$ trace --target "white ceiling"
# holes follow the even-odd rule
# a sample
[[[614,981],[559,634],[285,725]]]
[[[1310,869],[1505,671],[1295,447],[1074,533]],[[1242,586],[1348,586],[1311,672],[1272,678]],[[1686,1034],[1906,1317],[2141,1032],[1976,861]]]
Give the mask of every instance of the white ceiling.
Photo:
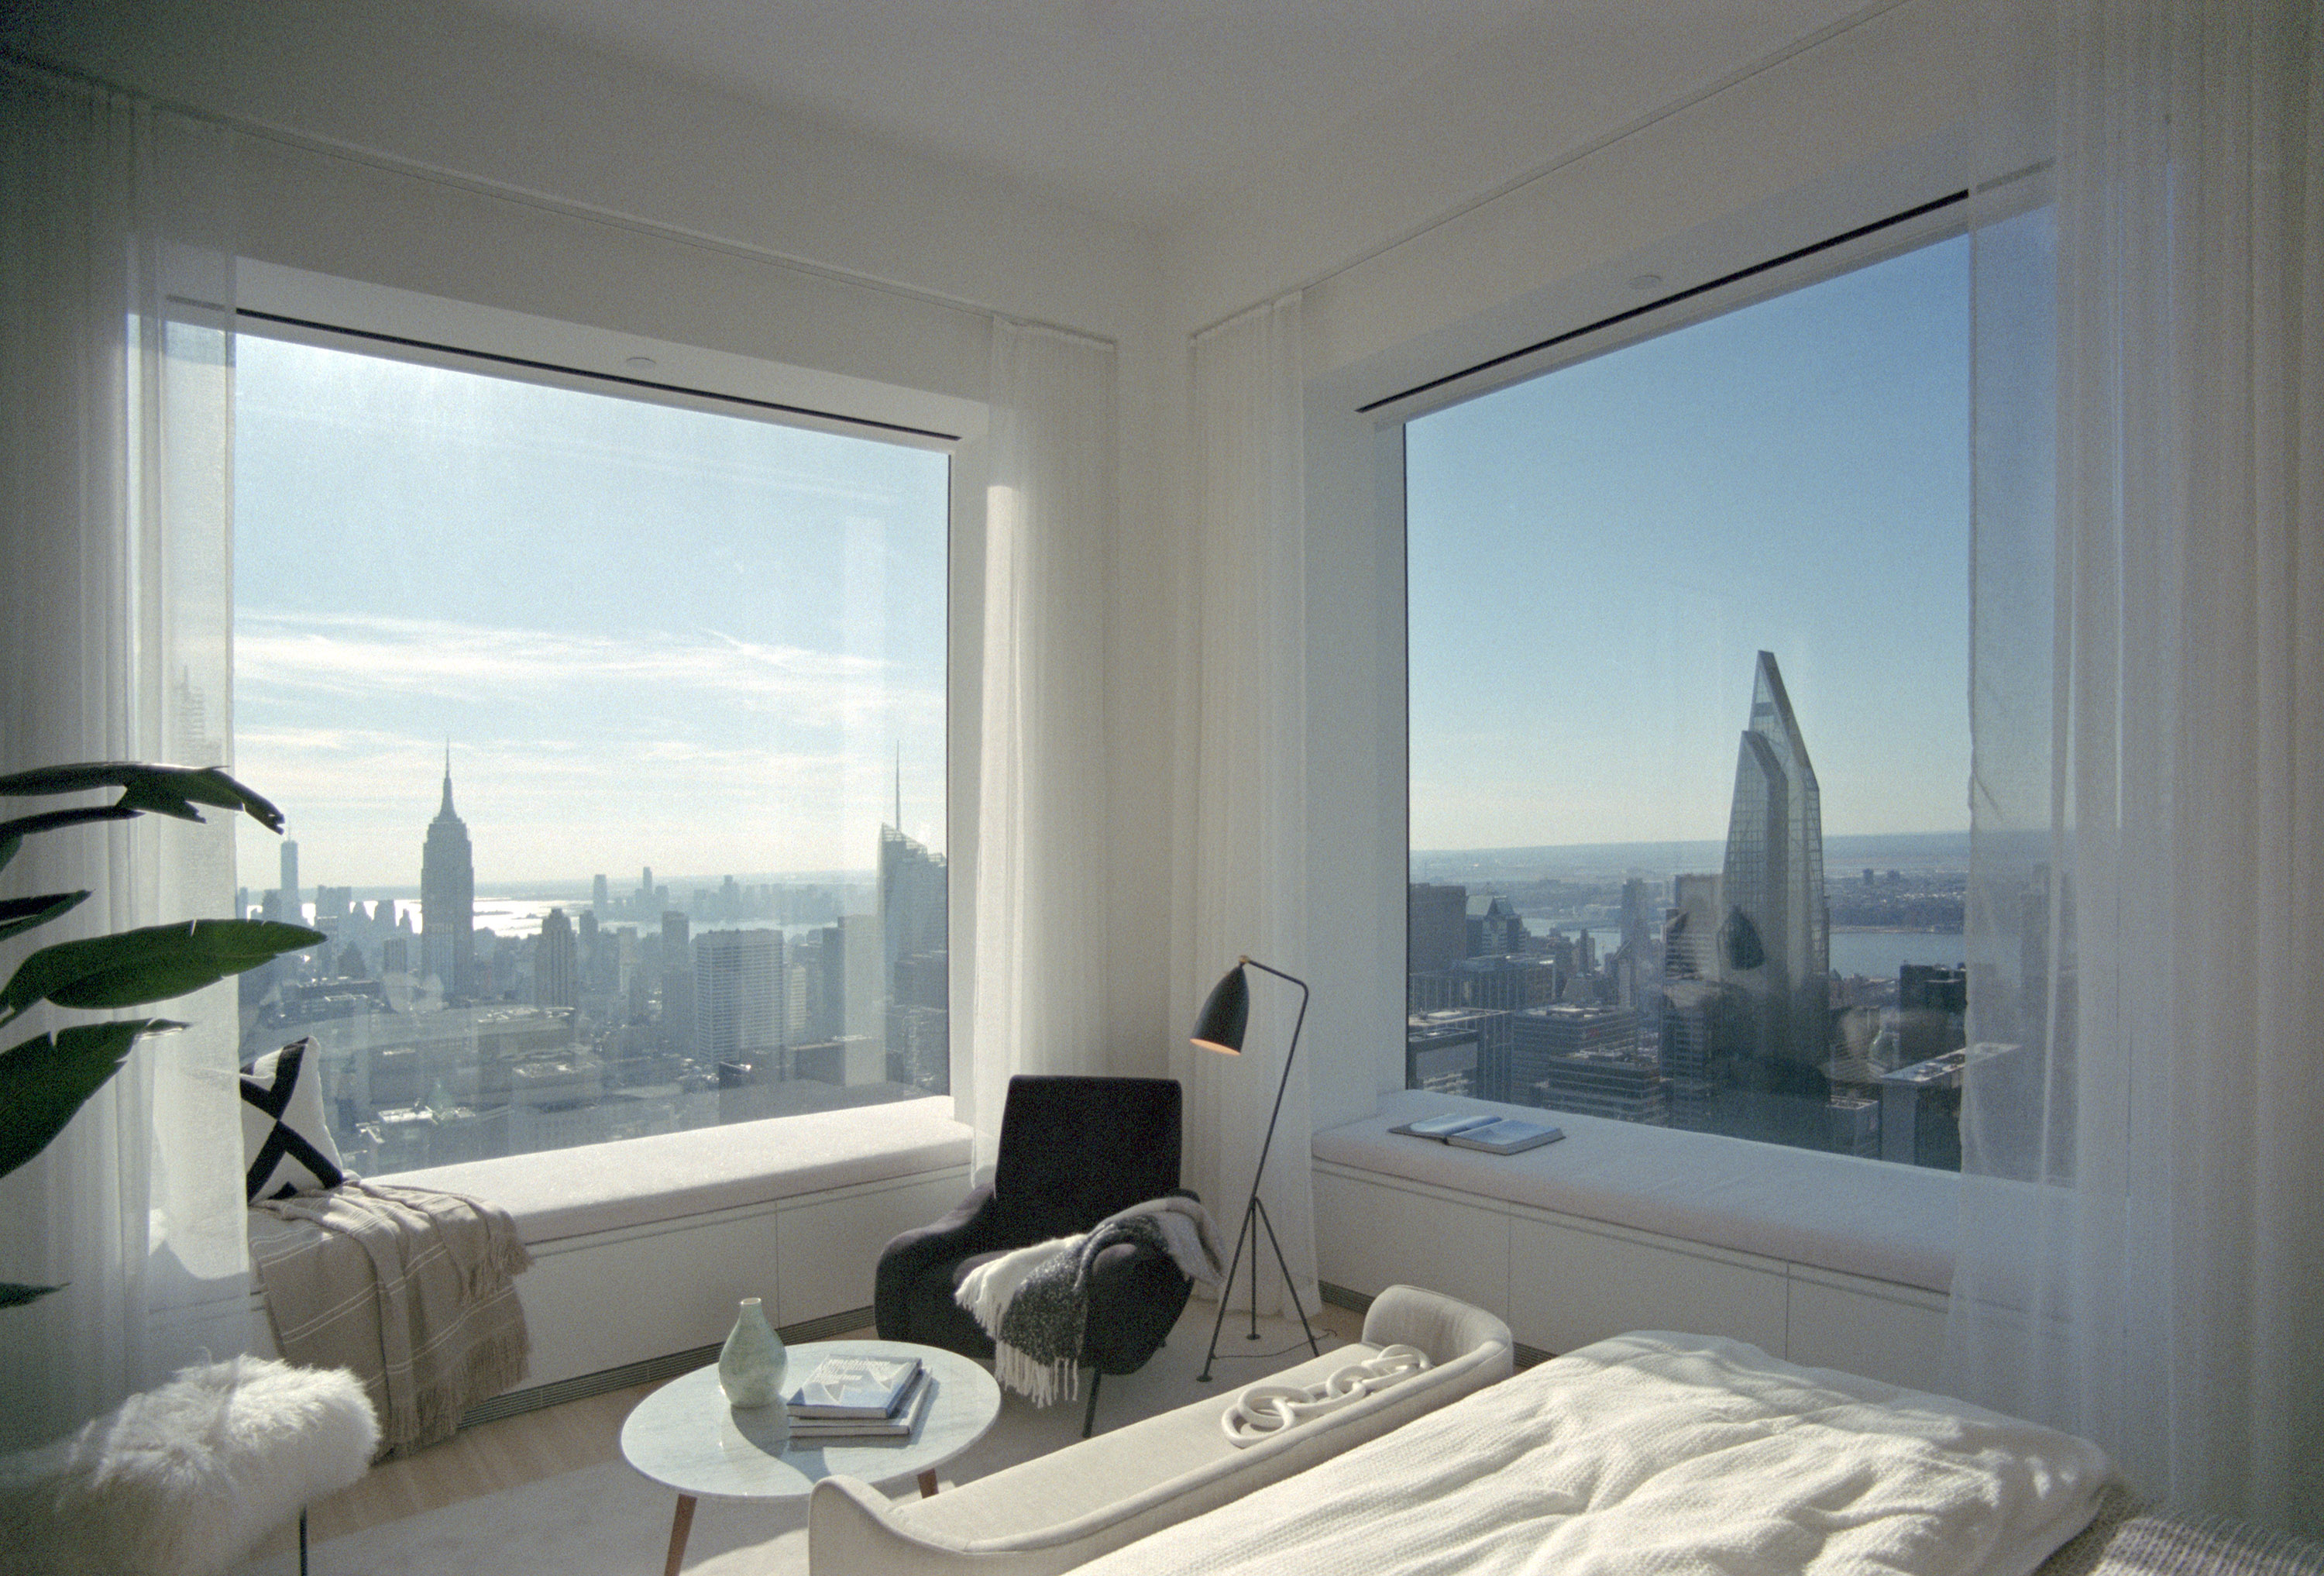
[[[1157,230],[1231,196],[1265,165],[1313,149],[1375,113],[1427,113],[1398,97],[1457,56],[1502,47],[1546,62],[1545,77],[1521,86],[1532,103],[1606,97],[1605,66],[1637,48],[1642,28],[1675,40],[1706,32],[1766,41],[1798,38],[1864,0],[473,0],[482,7],[632,61],[938,158],[993,170],[1106,217]]]

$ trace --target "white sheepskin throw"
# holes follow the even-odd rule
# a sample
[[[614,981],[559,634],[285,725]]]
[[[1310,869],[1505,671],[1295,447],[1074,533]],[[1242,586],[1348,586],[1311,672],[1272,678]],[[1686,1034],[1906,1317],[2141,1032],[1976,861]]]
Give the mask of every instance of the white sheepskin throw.
[[[63,1441],[0,1460],[0,1572],[77,1576],[216,1576],[308,1503],[362,1478],[378,1444],[379,1424],[362,1385],[348,1371],[300,1369],[271,1359],[246,1358],[185,1369],[161,1387],[133,1397]]]

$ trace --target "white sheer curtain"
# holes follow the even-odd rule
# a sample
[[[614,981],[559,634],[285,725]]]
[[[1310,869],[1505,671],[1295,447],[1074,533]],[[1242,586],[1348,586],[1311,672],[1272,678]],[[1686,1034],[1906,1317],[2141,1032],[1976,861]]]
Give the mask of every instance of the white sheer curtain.
[[[1971,1038],[1984,1046],[1965,1089],[1964,1214],[1950,1338],[1957,1381],[1972,1398],[2096,1438],[2138,1488],[2183,1506],[2318,1532],[2324,1523],[2324,22],[2305,0],[2057,0],[2054,169],[1988,191],[1976,236],[1975,833],[1970,914]]]
[[[1231,1234],[1248,1197],[1300,1000],[1296,988],[1254,970],[1246,1054],[1236,1058],[1194,1050],[1184,1037],[1213,982],[1244,954],[1303,979],[1308,972],[1305,879],[1306,617],[1300,299],[1294,293],[1198,336],[1192,347],[1192,434],[1195,508],[1179,662],[1172,964],[1173,1064],[1186,1091],[1185,1177]],[[1307,1055],[1295,1060],[1264,1176],[1263,1201],[1308,1309],[1315,1307]],[[1262,1241],[1252,1244],[1260,1264],[1259,1311],[1288,1313],[1274,1257]],[[1248,1271],[1238,1275],[1231,1302],[1249,1304]]]
[[[994,324],[991,381],[970,1093],[964,1116],[976,1129],[976,1164],[992,1163],[1009,1077],[1018,1073],[1096,1072],[1105,1054],[1105,597],[1113,504],[1113,347],[1065,333],[1000,320]]]
[[[120,97],[0,65],[0,507],[5,507],[5,575],[0,575],[0,770],[107,758],[230,764],[228,519],[232,253],[224,244],[226,138]],[[0,1315],[0,1449],[53,1436],[152,1380],[173,1354],[152,1336],[154,1315],[214,1291],[241,1302],[248,1294],[238,1102],[233,1082],[236,996],[230,983],[169,1005],[193,1030],[147,1042],[42,1156],[0,1183],[0,1278],[69,1286],[41,1302]],[[32,839],[0,878],[8,895],[88,888],[93,897],[63,921],[6,945],[0,970],[43,943],[173,918],[232,912],[232,829],[145,818],[126,828],[77,828]],[[29,1016],[5,1036],[7,1044],[51,1026]]]

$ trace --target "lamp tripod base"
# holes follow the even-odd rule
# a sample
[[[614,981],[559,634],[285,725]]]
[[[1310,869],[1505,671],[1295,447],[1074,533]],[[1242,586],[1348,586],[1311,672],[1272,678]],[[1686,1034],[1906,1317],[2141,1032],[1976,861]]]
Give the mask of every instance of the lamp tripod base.
[[[1250,1299],[1249,1341],[1261,1339],[1257,1322],[1259,1267],[1257,1237],[1252,1229],[1254,1222],[1263,1231],[1277,1262],[1284,1282],[1314,1355],[1321,1356],[1320,1344],[1307,1319],[1294,1280],[1260,1197],[1254,1192],[1248,1203],[1228,1271],[1221,1285],[1220,1307],[1203,1369],[1197,1377],[1198,1382],[1209,1383],[1235,1275],[1241,1263],[1246,1239],[1250,1246]]]

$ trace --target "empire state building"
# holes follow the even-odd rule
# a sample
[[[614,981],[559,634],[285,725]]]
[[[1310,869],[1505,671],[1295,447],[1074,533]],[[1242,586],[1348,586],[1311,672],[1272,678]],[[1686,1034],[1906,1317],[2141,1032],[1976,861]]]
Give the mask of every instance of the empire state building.
[[[421,887],[421,937],[425,972],[437,977],[447,1000],[471,1000],[474,991],[474,885],[472,848],[466,826],[455,812],[447,748],[440,810],[429,827],[424,846]]]

